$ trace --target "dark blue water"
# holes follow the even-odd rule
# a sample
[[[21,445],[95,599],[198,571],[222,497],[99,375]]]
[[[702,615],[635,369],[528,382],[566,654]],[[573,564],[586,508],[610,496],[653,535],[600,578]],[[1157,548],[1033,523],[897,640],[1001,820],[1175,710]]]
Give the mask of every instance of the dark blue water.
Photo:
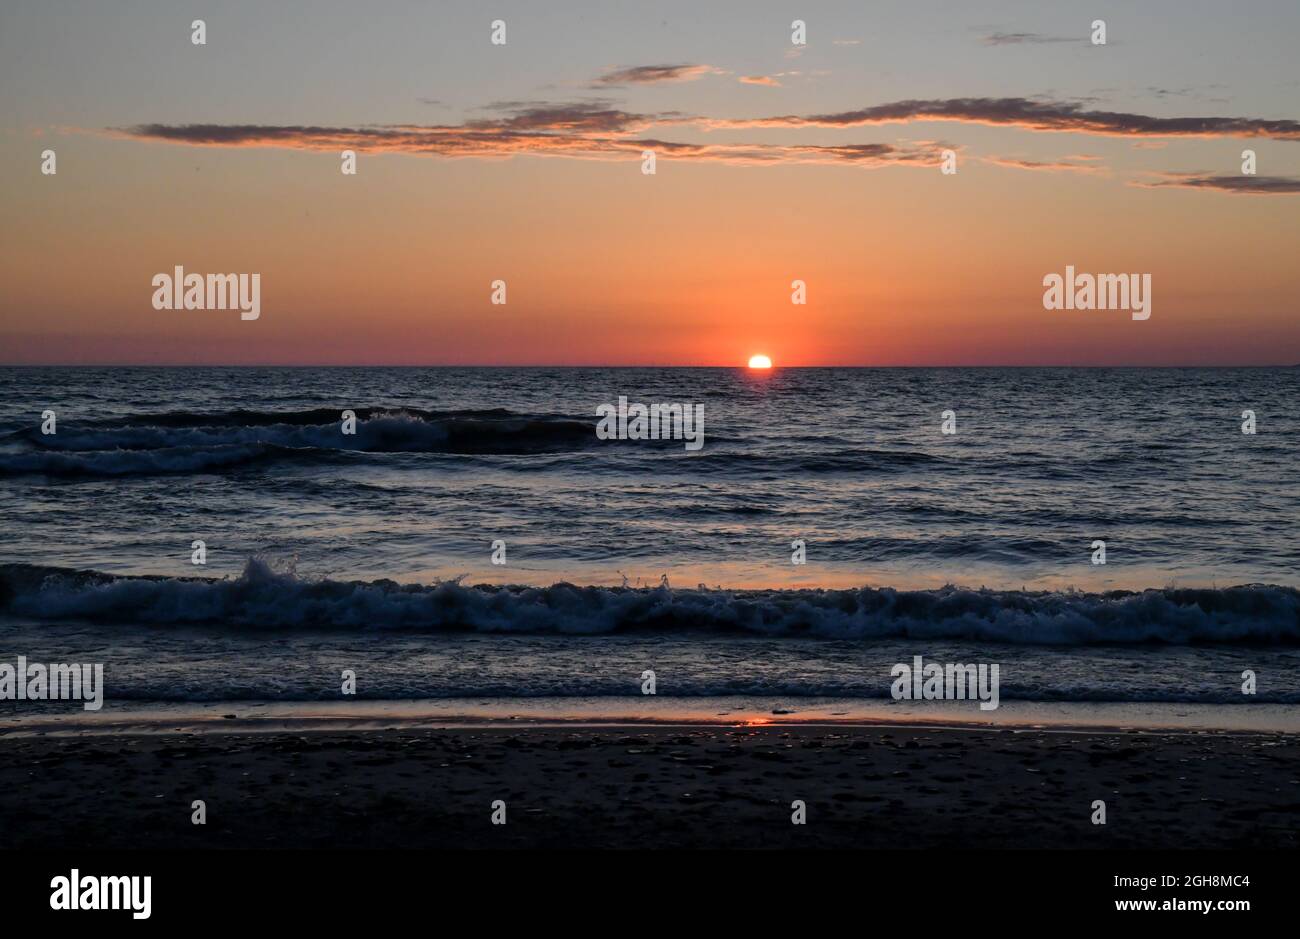
[[[1238,701],[1241,669],[1262,667],[1261,700],[1300,700],[1293,649],[1300,638],[1300,460],[1300,369],[698,369],[0,369],[0,518],[0,657],[41,652],[110,662],[110,697],[169,700],[245,697],[305,699],[333,694],[333,680],[303,678],[302,663],[368,662],[370,696],[615,694],[646,657],[675,664],[677,693],[882,694],[879,671],[912,651],[1001,658],[1011,697]],[[596,408],[619,400],[704,406],[704,447],[693,453],[679,440],[598,440]],[[206,542],[206,565],[190,563],[194,540]],[[791,564],[793,541],[805,542],[807,564]],[[357,414],[356,435],[342,433],[342,411]],[[1244,410],[1256,413],[1257,434],[1242,434]],[[45,410],[56,412],[57,433],[40,432]],[[945,410],[955,412],[956,434],[940,433]],[[1106,564],[1093,564],[1094,540],[1106,541]],[[505,565],[491,563],[496,541],[505,543]]]

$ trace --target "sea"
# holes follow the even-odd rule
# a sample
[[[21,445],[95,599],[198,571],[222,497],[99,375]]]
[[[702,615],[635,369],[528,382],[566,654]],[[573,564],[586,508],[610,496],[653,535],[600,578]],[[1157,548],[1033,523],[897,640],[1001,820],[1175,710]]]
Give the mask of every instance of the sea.
[[[0,662],[103,663],[105,715],[132,713],[381,715],[744,720],[910,716],[982,721],[1078,713],[1094,704],[1125,725],[1215,712],[1206,727],[1294,722],[1300,688],[1300,368],[396,368],[12,367],[0,372]],[[936,702],[932,712],[893,697],[895,665],[925,662],[999,665],[1001,709],[982,713],[967,701]],[[700,407],[703,445],[693,450],[681,439],[601,439],[598,414],[619,402]],[[0,722],[87,720],[79,702],[0,700]]]

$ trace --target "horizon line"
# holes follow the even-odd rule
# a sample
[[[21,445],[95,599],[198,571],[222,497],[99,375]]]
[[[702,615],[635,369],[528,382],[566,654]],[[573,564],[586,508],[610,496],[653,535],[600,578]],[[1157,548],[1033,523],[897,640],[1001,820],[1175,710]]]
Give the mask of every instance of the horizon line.
[[[351,368],[430,369],[677,369],[765,371],[826,369],[1171,369],[1225,369],[1256,368],[1265,369],[1300,368],[1300,363],[1232,364],[1066,364],[1053,363],[1017,364],[895,364],[883,365],[843,364],[821,365],[774,365],[766,369],[750,369],[746,364],[585,364],[531,363],[525,364],[443,363],[195,363],[48,362],[44,363],[0,363],[0,368],[10,369],[33,368],[109,368],[132,369],[156,368],[179,369],[187,368],[254,369],[340,369]]]

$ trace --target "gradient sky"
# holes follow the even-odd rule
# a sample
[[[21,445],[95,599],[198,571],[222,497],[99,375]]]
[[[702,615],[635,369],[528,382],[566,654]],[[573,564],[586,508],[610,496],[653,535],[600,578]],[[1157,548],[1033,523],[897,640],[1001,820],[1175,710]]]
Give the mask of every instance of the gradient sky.
[[[549,3],[309,2],[7,2],[0,11],[0,363],[427,364],[738,364],[760,351],[784,365],[1107,364],[1294,364],[1300,354],[1300,3],[1018,3],[629,2]],[[263,315],[251,323],[228,311],[154,311],[150,278],[180,264],[193,273],[260,272]],[[1152,318],[1134,323],[1125,311],[1045,311],[1042,278],[1069,265],[1093,273],[1151,273]],[[342,149],[360,152],[356,177],[339,172]],[[1240,175],[1242,149],[1257,151],[1258,177]],[[207,20],[207,46],[190,44],[190,20]],[[956,176],[939,172],[939,151],[959,152]],[[807,47],[790,45],[790,22],[807,21]],[[1088,42],[1092,19],[1107,21],[1107,46]],[[508,281],[508,305],[490,304],[491,281]],[[507,45],[490,45],[489,23],[507,21]],[[58,175],[41,175],[40,152],[57,151]],[[790,304],[790,281],[807,282],[807,306]],[[657,150],[657,175],[640,173],[644,147]]]

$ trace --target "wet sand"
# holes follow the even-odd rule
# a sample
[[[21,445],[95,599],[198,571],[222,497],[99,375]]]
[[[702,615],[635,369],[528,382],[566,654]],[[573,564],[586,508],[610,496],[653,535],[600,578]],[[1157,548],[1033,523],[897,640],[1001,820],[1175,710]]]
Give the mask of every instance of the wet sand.
[[[645,727],[627,728],[497,726],[453,729],[0,737],[0,815],[6,848],[878,848],[1275,848],[1300,846],[1300,739],[1284,734],[1102,733],[887,727]],[[206,801],[207,825],[190,823],[195,799]],[[794,799],[807,805],[807,825],[790,823]],[[493,800],[506,802],[506,825],[491,824]],[[1106,801],[1107,824],[1092,825],[1093,801]]]

